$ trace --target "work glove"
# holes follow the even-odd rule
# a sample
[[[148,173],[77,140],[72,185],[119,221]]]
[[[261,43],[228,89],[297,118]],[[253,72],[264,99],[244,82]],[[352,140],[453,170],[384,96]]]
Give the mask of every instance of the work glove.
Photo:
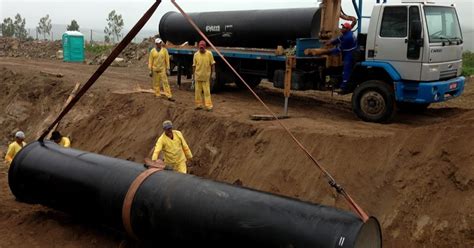
[[[193,78],[191,82],[191,88],[190,86],[191,90],[194,90],[195,86],[195,81]]]
[[[212,80],[215,80],[216,78],[216,73],[214,72],[212,72],[211,77]]]
[[[170,70],[168,69],[166,72],[167,76],[170,76],[171,74]]]
[[[151,78],[153,75],[153,71],[150,70],[149,75]]]

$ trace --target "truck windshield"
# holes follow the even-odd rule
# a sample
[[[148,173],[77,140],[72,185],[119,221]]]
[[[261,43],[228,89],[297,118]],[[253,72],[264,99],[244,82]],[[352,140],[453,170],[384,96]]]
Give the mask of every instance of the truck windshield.
[[[441,42],[447,41],[450,42],[456,40],[461,40],[462,36],[456,12],[453,7],[425,6],[424,8],[425,12],[428,31],[430,43]]]

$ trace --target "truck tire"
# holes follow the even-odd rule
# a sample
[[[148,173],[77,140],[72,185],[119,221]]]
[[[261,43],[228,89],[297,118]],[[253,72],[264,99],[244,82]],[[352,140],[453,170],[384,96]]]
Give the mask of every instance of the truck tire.
[[[223,85],[219,79],[219,78],[216,74],[216,78],[215,80],[211,79],[210,82],[210,89],[211,93],[215,93],[221,91],[223,87],[222,87]]]
[[[425,111],[429,106],[431,104],[427,103],[421,103],[403,102],[397,102],[397,107],[400,112],[409,113],[421,113]]]
[[[261,78],[257,76],[253,76],[243,75],[244,80],[247,82],[252,89],[258,86],[260,83],[262,79]],[[243,82],[241,82],[236,76],[235,82],[238,88],[243,89],[247,89],[247,88]]]
[[[214,80],[211,79],[210,86],[211,93],[215,93],[221,91],[226,83],[227,83],[229,77],[228,73],[229,74],[225,69],[219,66],[216,66],[216,79]]]
[[[392,87],[383,81],[377,80],[369,80],[359,85],[355,90],[352,96],[352,104],[353,110],[359,118],[365,121],[380,123],[389,122],[393,117],[395,113],[395,95]]]

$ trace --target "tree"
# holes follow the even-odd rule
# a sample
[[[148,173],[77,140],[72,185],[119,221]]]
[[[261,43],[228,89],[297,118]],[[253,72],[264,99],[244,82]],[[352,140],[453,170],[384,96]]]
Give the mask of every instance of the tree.
[[[14,26],[14,30],[15,36],[21,40],[25,40],[26,39],[28,34],[26,28],[25,29],[26,22],[25,18],[22,19],[20,14],[18,13],[15,17]]]
[[[13,20],[10,18],[5,18],[3,21],[3,23],[1,25],[2,36],[5,37],[13,37],[15,33],[15,29],[14,27]]]
[[[67,30],[70,31],[79,31],[79,26],[76,20],[72,20],[70,25],[67,25]]]
[[[106,18],[107,23],[108,21],[107,27],[105,27],[104,32],[107,37],[109,37],[109,40],[112,40],[114,43],[119,41],[121,36],[121,32],[123,28],[124,24],[122,17],[122,15],[118,15],[115,10],[114,10],[109,13],[107,20]]]
[[[46,35],[50,35],[51,30],[52,28],[51,19],[49,19],[49,14],[45,15],[47,16],[41,18],[39,23],[38,24],[37,30],[39,34],[42,34],[44,39],[46,39]]]

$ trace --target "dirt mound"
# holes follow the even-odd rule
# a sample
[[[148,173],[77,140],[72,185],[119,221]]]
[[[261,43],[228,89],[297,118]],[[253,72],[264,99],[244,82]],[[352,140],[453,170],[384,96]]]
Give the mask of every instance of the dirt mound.
[[[307,109],[307,104],[293,101],[293,118],[284,121],[295,134],[350,193],[365,210],[379,218],[383,227],[384,247],[472,247],[474,243],[474,197],[474,131],[474,110],[453,109],[449,114],[433,116],[442,110],[434,109],[422,121],[384,125],[360,122],[348,111],[334,110],[313,106]],[[133,87],[120,79],[136,72],[124,70],[122,76],[115,70],[108,79],[102,79],[100,86],[94,88],[63,121],[60,126],[62,132],[70,135],[75,148],[140,162],[147,156],[161,130],[159,125],[164,118],[173,120],[177,129],[182,131],[195,155],[190,172],[200,176],[341,208],[348,209],[343,199],[332,191],[317,170],[274,122],[252,122],[247,115],[259,109],[251,98],[239,93],[213,95],[216,109],[213,113],[192,110],[192,93],[174,89],[177,102],[172,103],[149,94],[119,94],[110,88]],[[0,239],[0,246],[30,246],[47,247],[53,241],[61,246],[76,247],[107,247],[120,244],[120,236],[103,228],[89,226],[67,215],[39,206],[31,206],[15,202],[5,181],[6,173],[2,178],[0,197],[0,232],[4,233]],[[45,119],[57,112],[73,86],[73,81],[44,76],[37,73],[26,75],[15,73],[8,69],[0,69],[0,103],[7,113],[0,116],[3,125],[1,145],[5,147],[7,141],[5,137],[19,127],[31,134],[42,130]],[[34,237],[25,238],[19,234],[26,232]]]
[[[31,41],[21,41],[17,39],[13,38],[0,37],[0,57],[16,57],[35,58],[39,58],[56,59],[56,52],[61,49],[62,49],[62,45],[61,41],[53,41],[55,42],[47,41],[39,41],[35,40]]]
[[[148,55],[147,57],[148,52],[153,46],[153,42],[147,39],[142,42],[137,44],[135,43],[130,43],[118,57],[120,61],[116,61],[114,65],[124,67],[133,64],[137,64],[141,66],[144,64],[148,63]],[[92,65],[97,65],[103,63],[107,57],[112,51],[114,47],[110,47],[110,48],[98,54],[86,53],[87,58],[86,63]]]
[[[40,41],[42,40],[22,41],[14,38],[0,37],[0,57],[18,57],[31,58],[54,59],[63,59],[58,57],[57,51],[62,50],[62,43],[60,40],[56,41]],[[114,66],[125,67],[133,64],[137,64],[141,66],[147,62],[147,56],[149,49],[153,47],[153,43],[150,39],[146,39],[140,43],[130,43],[118,57],[117,61],[114,64]],[[104,62],[107,57],[113,50],[114,46],[110,46],[110,48],[104,50],[99,53],[94,53],[87,51],[85,53],[86,63],[90,65],[98,65]]]
[[[0,116],[0,123],[4,128],[1,129],[0,138],[2,145],[13,138],[13,133],[17,130],[23,130],[30,134],[36,133],[39,127],[37,124],[42,122],[45,114],[58,111],[59,102],[64,101],[67,96],[68,89],[63,83],[63,81],[53,76],[49,76],[41,73],[24,74],[20,74],[4,68],[0,68],[0,90],[1,94],[0,103],[4,112]]]

